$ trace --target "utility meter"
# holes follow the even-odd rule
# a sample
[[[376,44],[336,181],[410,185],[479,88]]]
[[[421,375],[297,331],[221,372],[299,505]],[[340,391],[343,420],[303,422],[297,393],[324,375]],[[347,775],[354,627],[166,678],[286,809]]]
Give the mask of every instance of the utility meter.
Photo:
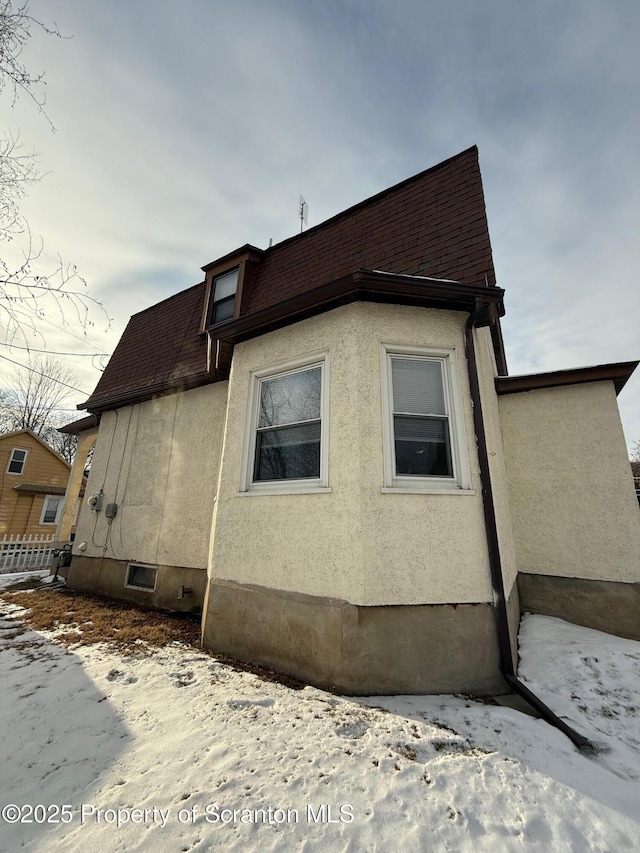
[[[87,503],[91,510],[94,511],[99,512],[102,507],[103,496],[102,492],[92,495],[88,498]]]

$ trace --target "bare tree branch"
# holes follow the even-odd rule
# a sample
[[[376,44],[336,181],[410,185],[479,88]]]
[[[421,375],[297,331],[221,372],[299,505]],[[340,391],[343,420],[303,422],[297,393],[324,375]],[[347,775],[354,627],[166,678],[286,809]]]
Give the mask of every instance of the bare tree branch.
[[[79,326],[86,336],[87,329],[95,325],[94,317],[99,317],[109,329],[110,319],[101,302],[89,294],[85,281],[74,266],[64,262],[60,256],[53,260],[46,259],[42,238],[34,239],[28,223],[20,212],[20,204],[30,188],[43,178],[37,165],[36,152],[25,150],[19,134],[9,134],[0,139],[0,242],[7,246],[0,254],[0,328],[6,343],[27,342],[34,334],[44,343],[44,338],[38,327],[39,321],[56,313],[63,326]],[[28,2],[0,0],[0,96],[7,89],[11,92],[12,106],[20,96],[27,96],[44,116],[53,131],[54,127],[45,109],[46,102],[44,72],[33,73],[23,62],[23,51],[30,38],[34,27],[53,37],[64,38],[56,24],[46,25],[31,15]]]
[[[630,457],[630,461],[633,474],[635,478],[640,478],[640,439],[634,443],[631,452]]]
[[[9,134],[0,139],[0,240],[9,242],[16,236],[24,232],[24,222],[19,212],[19,201],[26,196],[28,188],[36,183],[42,178],[36,163],[37,152],[33,151],[25,151],[19,135]]]
[[[49,27],[29,14],[30,10],[28,2],[17,3],[13,0],[0,0],[0,94],[8,87],[12,92],[12,105],[22,95],[27,96],[45,116],[51,127],[54,127],[45,110],[46,100],[44,72],[34,73],[26,67],[22,59],[23,49],[31,37],[31,30],[34,26],[49,35],[59,38],[64,38],[55,22]]]
[[[43,357],[32,357],[28,367],[19,366],[14,369],[9,386],[0,389],[0,432],[4,433],[25,429],[30,429],[42,438],[68,461],[72,463],[76,442],[74,437],[58,433],[56,429],[69,419],[57,411],[70,394],[76,379],[72,371],[52,356]]]
[[[21,219],[24,239],[23,258],[13,266],[4,258],[0,258],[0,325],[5,331],[5,338],[8,343],[22,341],[28,344],[29,337],[35,335],[45,342],[37,321],[54,314],[63,327],[72,325],[81,328],[85,335],[96,322],[93,318],[99,316],[105,325],[105,330],[110,327],[110,318],[101,302],[89,294],[86,283],[74,265],[65,263],[60,256],[46,267],[43,255],[42,239],[35,245],[27,222]]]

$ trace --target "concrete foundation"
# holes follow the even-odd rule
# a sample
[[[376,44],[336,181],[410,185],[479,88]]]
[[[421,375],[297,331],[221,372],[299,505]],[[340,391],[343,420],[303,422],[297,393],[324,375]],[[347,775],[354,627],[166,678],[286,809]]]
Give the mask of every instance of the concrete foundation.
[[[351,695],[458,692],[493,694],[508,691],[500,673],[494,608],[486,603],[452,605],[356,606],[342,600],[211,580],[202,640],[205,646],[241,659],[260,663],[285,672],[320,687]],[[508,604],[514,625],[518,620],[518,596],[515,588]]]
[[[125,586],[129,561],[74,555],[71,565],[66,571],[67,584],[70,588],[133,602],[145,606],[168,610],[201,614],[207,581],[206,569],[199,569],[161,565],[157,565],[156,587],[153,591],[142,590]],[[192,588],[192,593],[179,597],[183,586]]]
[[[560,577],[548,575],[522,573],[517,577],[522,611],[558,617],[577,624],[631,639],[640,640],[640,583],[631,583]]]

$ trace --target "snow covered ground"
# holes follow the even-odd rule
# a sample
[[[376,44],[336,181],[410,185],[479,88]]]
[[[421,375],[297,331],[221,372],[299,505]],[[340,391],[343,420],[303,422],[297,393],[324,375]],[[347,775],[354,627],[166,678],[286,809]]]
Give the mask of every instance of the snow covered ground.
[[[299,691],[233,670],[208,655],[176,644],[151,654],[123,655],[101,645],[63,648],[52,634],[23,629],[13,606],[5,603],[0,610],[0,736],[2,743],[0,849],[40,851],[185,851],[218,849],[234,851],[546,851],[619,851],[640,849],[640,644],[540,616],[525,616],[521,632],[521,676],[554,710],[603,748],[595,757],[585,757],[555,728],[522,713],[459,696],[343,698],[308,687]]]

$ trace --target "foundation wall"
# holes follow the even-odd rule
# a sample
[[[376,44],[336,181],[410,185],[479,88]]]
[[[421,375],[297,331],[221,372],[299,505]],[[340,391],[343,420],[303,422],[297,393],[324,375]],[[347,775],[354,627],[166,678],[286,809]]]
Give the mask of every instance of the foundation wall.
[[[523,611],[562,618],[573,623],[634,640],[640,640],[640,583],[624,583],[609,581],[587,580],[579,578],[566,578],[533,574],[521,574],[518,579],[521,607]]]
[[[470,692],[484,694],[508,692],[500,673],[494,609],[489,604],[396,606],[374,607],[358,606],[339,599],[317,597],[214,580],[209,587],[208,615],[202,638],[205,646],[241,659],[260,662],[323,688],[353,695],[408,693]],[[513,622],[517,627],[518,613],[516,590],[508,605]]]
[[[201,614],[207,579],[206,570],[167,565],[157,565],[156,588],[153,592],[125,586],[128,562],[106,558],[102,559],[83,556],[74,556],[68,569],[60,572],[61,576],[66,573],[68,586],[78,590],[130,601],[140,605],[175,611]],[[182,586],[191,587],[192,593],[181,596]]]

